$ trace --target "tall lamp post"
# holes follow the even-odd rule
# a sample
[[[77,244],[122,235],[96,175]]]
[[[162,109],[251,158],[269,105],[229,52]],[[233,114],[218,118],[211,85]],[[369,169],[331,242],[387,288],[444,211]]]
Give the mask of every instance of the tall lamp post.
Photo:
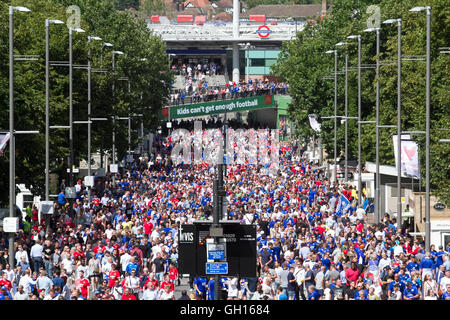
[[[425,144],[425,152],[426,180],[425,213],[425,231],[426,235],[425,240],[425,246],[426,250],[430,250],[430,238],[431,234],[430,217],[430,146],[430,102],[431,70],[431,9],[430,5],[425,7],[415,7],[409,10],[412,12],[426,11],[426,25],[427,23],[426,32],[426,115]]]
[[[112,118],[113,123],[112,124],[112,151],[112,164],[115,165],[115,138],[115,121],[116,117],[114,115]],[[125,54],[121,51],[113,51],[112,54],[112,71],[114,74],[115,70],[115,55],[121,55]],[[115,86],[115,82],[113,81],[112,87],[112,91],[113,99],[114,99]],[[114,173],[112,178],[113,186],[115,185],[115,173]],[[114,114],[114,109],[115,101],[113,101],[113,112]]]
[[[361,154],[361,122],[360,124],[361,118],[361,35],[351,35],[346,38],[351,39],[357,39],[358,43],[358,207],[362,204],[361,198],[362,184],[362,177]]]
[[[348,124],[347,120],[348,114],[348,53],[346,50],[345,55],[345,68],[344,72],[345,76],[345,83],[344,106],[345,112],[344,110],[345,136],[345,158],[344,173],[345,177],[344,180],[347,184],[348,180]],[[340,42],[335,45],[339,47],[347,45],[347,42]]]
[[[334,55],[334,181],[336,185],[337,183],[337,50],[329,50],[325,52],[328,53],[333,53]]]
[[[49,111],[49,86],[50,88],[49,81],[49,39],[50,37],[49,32],[49,28],[51,24],[65,24],[60,20],[52,20],[46,19],[45,22],[46,33],[45,62],[46,67],[45,76],[46,98],[45,120],[46,124],[45,133],[45,147],[46,151],[45,158],[45,200],[49,202],[49,141],[49,132],[50,128]]]
[[[397,223],[400,229],[401,226],[402,213],[401,194],[401,133],[402,135],[401,128],[401,54],[402,50],[401,43],[401,33],[402,19],[389,19],[382,22],[385,24],[390,24],[397,23],[398,52],[397,53],[397,71],[398,75],[397,80],[397,161]]]
[[[380,140],[379,131],[380,127],[379,126],[380,88],[380,82],[379,71],[380,65],[379,61],[380,47],[380,28],[369,28],[364,30],[364,32],[376,32],[376,161],[375,196],[375,221],[377,224],[380,220],[381,214],[380,208],[381,209],[380,203],[381,199],[380,190],[380,173],[379,150]]]
[[[73,50],[72,46],[73,42],[73,31],[81,33],[86,31],[79,28],[69,28],[69,127],[70,125],[69,132],[69,143],[70,147],[69,168],[69,183],[72,188],[73,186],[73,167],[74,162],[73,139]]]
[[[95,36],[88,36],[88,176],[91,176],[91,120],[91,66],[91,49],[90,44],[92,40],[96,41],[100,41],[103,40],[99,37]],[[88,192],[88,198],[90,202],[91,196],[91,190],[89,187]]]
[[[15,146],[14,112],[14,11],[23,12],[30,12],[29,8],[18,6],[9,6],[9,106],[9,115],[10,137],[10,148],[9,179],[10,177],[9,186],[9,217],[12,218],[15,216]],[[9,238],[9,262],[10,266],[14,266],[14,233],[10,233]]]

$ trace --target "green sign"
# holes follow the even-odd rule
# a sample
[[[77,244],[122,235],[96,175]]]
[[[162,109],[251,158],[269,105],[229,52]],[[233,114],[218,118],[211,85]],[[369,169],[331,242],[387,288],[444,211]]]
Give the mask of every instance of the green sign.
[[[270,95],[266,96],[257,96],[232,100],[217,101],[186,105],[170,106],[170,119],[204,116],[214,114],[220,114],[230,112],[235,112],[267,108],[273,108],[275,105],[274,96]],[[163,110],[163,117],[167,119],[167,110]]]

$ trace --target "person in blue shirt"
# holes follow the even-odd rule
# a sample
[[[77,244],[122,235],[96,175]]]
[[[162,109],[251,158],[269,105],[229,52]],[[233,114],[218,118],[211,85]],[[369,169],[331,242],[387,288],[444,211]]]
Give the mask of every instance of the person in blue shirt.
[[[405,288],[405,284],[404,283],[400,281],[400,277],[398,273],[397,272],[394,276],[394,281],[390,282],[388,289],[388,295],[390,298],[390,292],[391,294],[394,288],[394,285],[399,285],[400,292],[403,292]]]
[[[284,292],[281,286],[277,287],[277,292],[278,300],[288,300],[288,297]]]
[[[450,300],[450,284],[447,284],[446,289],[447,290],[443,293],[442,297],[442,300]]]
[[[202,299],[205,299],[206,297],[207,283],[207,279],[204,277],[196,277],[194,280],[193,285],[194,283],[194,291],[196,295],[201,295]]]
[[[58,195],[58,202],[61,206],[65,205],[66,201],[66,197],[63,190],[61,190],[61,191]]]
[[[421,260],[420,267],[420,271],[422,275],[423,278],[427,273],[431,274],[434,272],[432,272],[434,268],[435,264],[433,258],[432,260],[431,254],[430,252],[426,252],[426,256]]]
[[[408,281],[406,284],[406,288],[403,291],[403,299],[406,300],[418,300],[420,296],[419,292],[415,286],[412,286],[411,282]]]
[[[310,285],[308,289],[308,300],[319,300],[321,299],[321,295],[316,289],[314,285]]]
[[[406,266],[406,268],[410,274],[413,271],[418,271],[419,269],[419,265],[416,261],[416,259],[414,255],[412,255]]]

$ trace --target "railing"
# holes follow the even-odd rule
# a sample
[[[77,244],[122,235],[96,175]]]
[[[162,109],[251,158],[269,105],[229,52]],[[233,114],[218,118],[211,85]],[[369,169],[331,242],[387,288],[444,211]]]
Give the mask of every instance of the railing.
[[[232,24],[220,25],[216,25],[206,24],[202,26],[192,25],[162,24],[152,24],[148,24],[148,28],[161,37],[165,41],[227,41],[234,39],[233,32],[233,28]],[[279,24],[277,25],[270,25],[270,35],[266,38],[261,38],[257,33],[259,26],[255,25],[240,25],[240,29],[239,40],[243,41],[256,40],[264,41],[265,40],[273,40],[284,41],[293,39],[296,35],[296,31],[301,31],[305,25],[301,24]]]
[[[283,95],[288,94],[288,88],[261,89],[257,89],[253,91],[241,90],[243,91],[236,92],[220,93],[220,87],[218,88],[219,93],[215,94],[208,92],[204,91],[201,95],[196,96],[186,95],[183,99],[179,93],[177,98],[173,94],[170,101],[167,105],[173,106],[176,105],[186,105],[206,102],[228,100],[232,99],[245,98],[255,96],[278,95]]]

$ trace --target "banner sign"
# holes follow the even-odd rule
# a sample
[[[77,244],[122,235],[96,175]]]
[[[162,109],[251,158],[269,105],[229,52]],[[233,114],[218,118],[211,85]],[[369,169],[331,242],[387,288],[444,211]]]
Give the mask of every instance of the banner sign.
[[[275,107],[275,101],[272,95],[266,96],[256,96],[232,100],[215,101],[188,105],[179,105],[170,107],[170,119],[185,118],[192,117],[205,116],[213,114],[221,114],[231,112],[236,112],[250,110],[269,108]],[[163,118],[168,116],[167,108],[163,108]]]
[[[5,133],[0,133],[0,154],[1,156],[3,152],[6,147],[7,144],[10,138],[10,133],[8,132],[3,132]]]
[[[311,127],[314,131],[319,132],[321,131],[321,124],[319,123],[318,122],[315,116],[311,116],[310,114],[309,119]]]
[[[407,176],[415,177],[420,178],[419,164],[418,155],[418,151],[419,149],[417,143],[413,141],[401,141],[401,172],[405,172]],[[395,156],[396,168],[398,168],[397,141],[397,135],[393,135],[394,154]],[[402,135],[402,140],[410,140],[410,135]]]

